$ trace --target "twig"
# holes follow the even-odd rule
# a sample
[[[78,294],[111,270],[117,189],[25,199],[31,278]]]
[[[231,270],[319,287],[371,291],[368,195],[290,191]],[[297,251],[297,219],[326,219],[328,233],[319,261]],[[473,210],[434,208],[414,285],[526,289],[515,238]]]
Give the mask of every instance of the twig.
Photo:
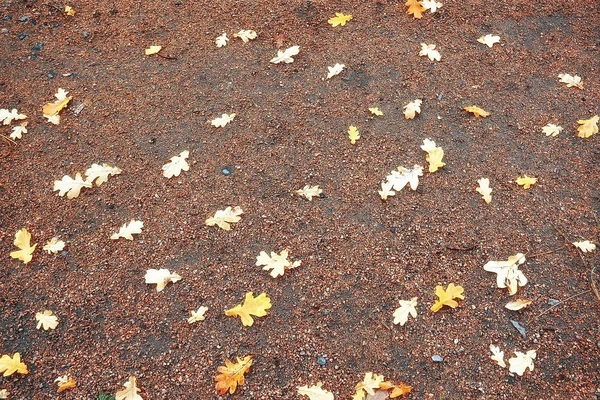
[[[13,144],[16,144],[16,142],[8,137],[4,136],[5,135],[0,134],[0,138],[5,141]]]
[[[458,247],[450,246],[446,245],[445,247],[447,250],[462,251],[470,251],[476,248],[477,246],[477,244],[475,244],[468,247]]]
[[[167,56],[159,54],[161,53],[156,53],[156,55],[164,59],[171,60],[177,60],[177,57]]]
[[[544,252],[532,254],[533,255],[526,255],[527,259],[535,258],[540,256],[554,253],[554,252],[562,250],[562,248],[556,248],[558,249],[549,250]]]
[[[564,302],[565,302],[574,298],[591,292],[591,290],[587,290],[587,291],[582,292],[571,296],[566,299],[562,300],[563,301],[558,301],[558,303],[550,307],[541,313],[536,316],[536,318],[538,318],[556,307]]]

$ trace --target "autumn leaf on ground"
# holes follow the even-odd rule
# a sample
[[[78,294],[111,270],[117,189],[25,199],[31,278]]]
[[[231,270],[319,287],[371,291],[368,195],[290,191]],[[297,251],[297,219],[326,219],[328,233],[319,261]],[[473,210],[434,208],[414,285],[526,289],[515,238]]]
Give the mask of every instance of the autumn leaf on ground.
[[[456,286],[452,283],[450,283],[445,291],[443,286],[436,286],[435,294],[438,296],[439,300],[437,300],[431,308],[431,311],[436,312],[440,310],[444,305],[446,305],[452,308],[457,308],[458,304],[454,299],[456,298],[461,299],[465,299],[463,294],[464,290],[461,286]]]
[[[237,223],[242,218],[238,215],[244,214],[243,213],[242,209],[238,206],[232,209],[230,206],[225,209],[216,211],[213,217],[209,218],[205,221],[205,225],[210,226],[216,225],[221,228],[228,231],[231,229],[230,223]]]
[[[407,10],[406,13],[408,14],[412,14],[415,19],[419,19],[422,18],[423,14],[426,10],[423,6],[421,1],[417,0],[407,0],[405,4],[407,6]]]
[[[236,114],[234,113],[229,114],[223,113],[220,117],[214,118],[214,119],[210,121],[213,126],[218,127],[224,127],[231,122],[235,118]]]
[[[547,124],[547,125],[542,128],[542,132],[547,136],[557,137],[559,134],[563,129],[561,126],[550,123]]]
[[[368,108],[368,109],[371,113],[372,114],[378,116],[382,116],[385,114],[377,107],[371,107],[373,108]]]
[[[475,106],[468,106],[463,108],[465,109],[464,110],[468,112],[473,113],[476,117],[480,117],[484,118],[490,115],[490,113],[479,107]]]
[[[523,186],[524,189],[528,189],[534,184],[537,182],[537,178],[533,177],[529,177],[526,175],[522,176],[524,177],[518,177],[515,181],[518,185]]]
[[[82,188],[92,188],[92,183],[83,180],[80,173],[76,173],[75,179],[71,178],[70,176],[66,175],[60,180],[55,180],[54,182],[53,191],[59,191],[59,196],[63,196],[66,194],[68,199],[72,199],[78,197]]]
[[[405,119],[414,119],[416,115],[416,113],[420,113],[421,111],[420,107],[422,103],[422,100],[418,99],[417,99],[413,101],[404,106],[404,113]]]
[[[299,195],[303,196],[311,202],[313,197],[318,197],[323,192],[322,189],[320,189],[318,185],[314,186],[311,186],[307,184],[301,189],[294,191]]]
[[[94,179],[97,186],[100,186],[102,183],[107,182],[109,176],[117,175],[122,173],[121,169],[117,167],[112,167],[104,162],[102,165],[96,164],[92,164],[92,166],[85,171],[86,179],[87,182],[94,183]]]
[[[354,396],[353,395],[353,400],[361,400],[365,398],[365,393],[367,394],[374,395],[376,389],[379,389],[380,384],[384,381],[384,376],[375,374],[372,372],[366,372],[363,380],[357,384],[355,388],[356,392]]]
[[[227,43],[230,39],[228,38],[226,33],[225,32],[223,33],[215,39],[215,43],[218,48],[223,47],[227,45]]]
[[[580,249],[584,253],[593,251],[596,249],[596,245],[588,240],[583,241],[573,242],[573,245]]]
[[[337,27],[338,25],[343,26],[345,26],[347,22],[351,20],[354,17],[350,14],[346,15],[342,13],[340,13],[336,12],[334,17],[332,17],[328,19],[328,23],[333,27]]]
[[[143,226],[143,222],[138,220],[132,220],[128,223],[126,223],[120,227],[119,232],[112,234],[110,238],[111,239],[115,240],[120,238],[124,238],[129,240],[133,240],[133,234],[141,234]]]
[[[28,124],[29,123],[25,121],[18,125],[13,127],[13,129],[9,137],[14,140],[17,139],[21,139],[23,133],[27,133],[29,131],[25,128]]]
[[[64,13],[68,16],[73,16],[75,15],[75,11],[74,8],[68,5],[65,5]]]
[[[208,307],[202,306],[200,306],[197,311],[192,310],[191,312],[191,316],[187,319],[188,323],[192,324],[193,323],[206,320],[205,319],[205,314],[207,310],[208,312]]]
[[[409,300],[399,300],[400,307],[395,310],[393,314],[394,319],[392,323],[396,324],[400,323],[402,327],[407,321],[410,314],[414,318],[416,318],[417,314],[416,308],[417,304],[417,297],[414,297]]]
[[[526,353],[515,351],[516,357],[510,358],[509,361],[510,366],[508,370],[512,373],[515,373],[520,376],[522,376],[528,367],[532,372],[534,369],[534,361],[533,361],[536,357],[536,350],[531,350]]]
[[[532,303],[532,300],[518,299],[518,300],[510,302],[505,305],[505,308],[513,311],[517,311],[527,307],[528,306]]]
[[[233,35],[233,36],[241,39],[244,43],[248,43],[249,41],[254,39],[257,37],[257,33],[253,30],[240,30],[239,32]]]
[[[152,55],[158,53],[162,48],[162,46],[158,45],[152,45],[145,49],[145,55]]]
[[[500,350],[500,348],[491,344],[490,344],[489,348],[492,353],[492,357],[491,355],[490,358],[503,368],[506,368],[506,364],[504,361],[504,352]]]
[[[584,89],[583,84],[581,80],[581,77],[577,75],[573,76],[569,74],[562,74],[562,73],[558,75],[559,79],[559,82],[564,83],[565,83],[567,87],[576,87],[580,89]]]
[[[599,132],[598,123],[599,119],[600,121],[600,116],[596,115],[586,120],[579,120],[577,121],[580,126],[577,128],[578,132],[577,136],[581,138],[587,138]]]
[[[421,149],[427,152],[426,160],[429,164],[429,172],[432,173],[445,166],[445,164],[442,160],[444,156],[444,152],[441,147],[437,147],[435,142],[429,139],[424,139]]]
[[[3,355],[0,358],[0,372],[4,372],[3,375],[5,377],[9,376],[16,372],[23,374],[27,374],[28,370],[26,364],[21,361],[20,353],[16,352],[11,358],[9,355]]]
[[[283,250],[278,254],[272,251],[270,257],[265,251],[261,251],[259,255],[255,264],[257,266],[263,265],[263,270],[271,270],[270,275],[274,278],[278,277],[283,275],[286,269],[292,269],[297,267],[301,265],[301,261],[297,260],[292,263],[288,258],[288,250]]]
[[[0,109],[0,120],[3,124],[4,125],[9,125],[14,120],[20,120],[25,119],[28,117],[27,116],[18,112],[17,109],[13,109],[10,111],[7,109]]]
[[[1,391],[0,389],[0,399],[4,400],[7,399],[8,399],[9,393],[6,389],[2,389]]]
[[[304,395],[308,396],[309,400],[334,400],[334,394],[326,390],[322,389],[322,383],[318,382],[317,384],[310,387],[306,385],[297,387],[297,391],[299,395]]]
[[[429,10],[431,13],[435,13],[437,10],[443,6],[443,4],[434,0],[422,0],[421,3],[423,7],[425,10]]]
[[[399,382],[395,385],[388,381],[380,383],[379,389],[387,391],[391,389],[393,390],[389,394],[389,398],[396,398],[402,396],[411,392],[413,387],[406,384],[402,382]]]
[[[476,188],[476,191],[480,193],[487,204],[491,203],[492,198],[491,196],[492,190],[489,185],[489,179],[487,178],[481,178],[477,181],[479,185],[480,186]]]
[[[37,321],[36,329],[42,328],[45,330],[51,329],[53,330],[57,327],[58,323],[58,319],[51,310],[44,310],[46,311],[36,313],[35,318],[38,322]]]
[[[419,176],[423,176],[423,167],[418,165],[414,165],[413,169],[409,169],[399,166],[397,169],[386,176],[386,181],[381,182],[382,190],[378,192],[383,200],[386,200],[388,196],[394,196],[395,192],[391,190],[400,191],[409,183],[412,190],[416,190],[419,182],[418,180]]]
[[[44,244],[43,250],[47,251],[49,255],[50,254],[53,253],[53,254],[57,254],[58,252],[63,250],[65,246],[65,242],[61,240],[60,241],[57,237],[53,237],[45,246]]]
[[[490,261],[484,265],[484,270],[490,272],[497,273],[497,288],[508,288],[509,295],[515,295],[519,286],[523,286],[529,282],[523,273],[517,267],[526,261],[525,256],[521,253],[517,253],[517,254],[509,257],[507,261]]]
[[[162,166],[163,176],[167,178],[171,178],[171,177],[180,175],[181,171],[189,171],[189,165],[186,160],[189,156],[189,151],[185,150],[180,153],[180,155],[171,157],[168,163]]]
[[[478,42],[488,46],[488,47],[492,48],[494,44],[500,42],[500,37],[496,35],[488,34],[487,35],[479,37],[477,40]]]
[[[134,376],[130,376],[127,382],[124,383],[125,389],[116,392],[115,396],[115,400],[143,400],[143,398],[137,393],[141,391],[137,386],[136,378]]]
[[[358,139],[360,139],[360,134],[356,126],[350,126],[347,132],[350,140],[351,144],[355,144]]]
[[[337,63],[332,67],[327,66],[328,70],[327,79],[328,79],[341,73],[345,67],[345,66],[346,65]]]
[[[24,227],[15,234],[14,245],[20,249],[10,253],[10,257],[23,261],[25,265],[32,260],[32,255],[37,245],[38,244],[30,245],[31,235]]]
[[[72,98],[72,96],[67,96],[68,92],[61,88],[60,87],[55,95],[57,100],[51,103],[45,104],[42,109],[44,118],[45,116],[48,120],[48,121],[56,125],[60,124],[60,118],[59,113],[69,102]]]
[[[387,198],[391,196],[395,196],[396,192],[392,190],[394,183],[389,181],[383,181],[381,184],[382,189],[377,192],[380,196],[382,200],[387,200]]]
[[[253,292],[246,293],[244,303],[226,311],[224,315],[236,317],[240,316],[243,326],[252,326],[255,320],[250,316],[253,315],[259,317],[267,315],[266,310],[270,309],[272,305],[270,300],[264,292],[257,297],[253,297]]]
[[[271,63],[277,64],[282,62],[287,63],[292,63],[294,60],[292,56],[299,54],[299,51],[300,47],[296,45],[289,48],[283,51],[282,50],[278,50],[277,56],[270,60]]]
[[[435,50],[436,46],[435,44],[431,44],[421,43],[421,49],[419,53],[419,56],[426,56],[432,61],[440,61],[441,59],[441,55],[439,51]]]
[[[237,363],[233,363],[228,360],[225,361],[225,366],[219,366],[217,370],[219,374],[215,377],[216,385],[216,391],[221,394],[225,394],[229,391],[232,395],[236,390],[238,385],[243,385],[245,381],[244,375],[249,369],[252,364],[252,356],[247,356],[241,359],[237,356]]]
[[[172,273],[167,269],[147,269],[145,276],[145,280],[146,284],[157,284],[156,289],[158,293],[163,290],[169,282],[175,283],[183,278],[176,273]]]
[[[66,390],[76,387],[77,383],[71,376],[65,375],[64,376],[60,376],[56,379],[53,381],[58,384],[57,393],[60,393]]]

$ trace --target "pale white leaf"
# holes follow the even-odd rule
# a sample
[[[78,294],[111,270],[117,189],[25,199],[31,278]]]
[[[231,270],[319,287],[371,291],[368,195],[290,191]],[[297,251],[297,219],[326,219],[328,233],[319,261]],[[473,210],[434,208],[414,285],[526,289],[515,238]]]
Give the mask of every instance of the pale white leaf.
[[[595,250],[596,249],[596,245],[588,240],[583,241],[573,242],[573,245],[580,249],[583,252],[590,252]]]
[[[188,323],[192,324],[193,323],[206,320],[205,319],[205,315],[204,315],[208,309],[208,307],[202,306],[200,306],[197,311],[192,310],[191,312],[191,316],[187,319]]]
[[[36,329],[42,328],[45,330],[52,329],[52,330],[56,328],[58,324],[58,319],[51,310],[44,310],[46,311],[36,313],[35,318],[38,322],[37,321]]]
[[[518,300],[512,301],[510,302],[505,305],[505,308],[510,310],[513,311],[517,311],[527,307],[528,306],[532,303],[532,300],[520,299],[516,299]]]
[[[13,127],[12,132],[9,137],[14,140],[15,139],[21,139],[23,133],[27,133],[28,131],[26,127],[28,123],[26,122],[22,122],[22,123],[18,125]]]
[[[231,122],[235,118],[236,114],[235,113],[227,114],[225,113],[221,115],[221,117],[214,118],[214,119],[210,121],[213,126],[218,127],[224,127]]]
[[[488,46],[488,47],[492,48],[494,44],[500,42],[500,37],[496,35],[488,34],[487,35],[479,37],[477,40],[478,42]]]
[[[320,189],[318,185],[314,186],[311,186],[307,184],[301,189],[294,191],[299,195],[303,196],[311,202],[313,197],[317,197],[323,192],[322,189]]]
[[[143,400],[143,398],[137,393],[141,391],[137,386],[136,379],[134,376],[130,376],[127,382],[124,383],[125,389],[116,392],[115,396],[115,400]]]
[[[63,250],[65,246],[65,242],[61,240],[60,241],[57,237],[54,237],[42,248],[50,254],[51,253],[57,254],[58,252]]]
[[[390,196],[395,196],[396,192],[392,190],[394,183],[395,182],[389,182],[391,181],[387,180],[381,183],[382,190],[379,190],[378,192],[382,199],[382,200],[386,200]]]
[[[309,400],[334,400],[334,394],[322,388],[322,383],[318,382],[317,384],[309,387],[306,385],[297,387],[298,394],[308,396]]]
[[[91,182],[84,181],[80,173],[76,173],[75,179],[71,178],[70,176],[66,175],[60,180],[54,181],[53,191],[59,191],[59,196],[63,196],[67,193],[67,198],[72,199],[78,197],[82,188],[91,188],[92,186]]]
[[[9,393],[7,389],[1,389],[0,392],[0,399],[4,400],[9,398]]]
[[[489,348],[492,353],[492,356],[490,356],[491,359],[497,363],[500,367],[505,368],[506,368],[506,364],[504,360],[504,352],[500,350],[500,348],[491,344],[490,344]]]
[[[58,113],[53,115],[48,115],[44,114],[43,116],[48,119],[48,122],[53,123],[51,124],[58,125],[60,122],[60,116]]]
[[[439,51],[435,50],[436,46],[435,44],[431,44],[421,43],[421,49],[419,53],[420,56],[426,56],[432,61],[440,61],[441,59],[441,55]]]
[[[216,211],[213,217],[207,219],[204,223],[208,226],[212,226],[216,225],[221,228],[227,231],[231,229],[230,223],[234,223],[238,222],[242,218],[238,216],[244,213],[243,212],[239,205],[232,209],[231,205],[225,209]]]
[[[547,136],[557,137],[559,134],[563,129],[561,126],[550,123],[547,124],[547,125],[542,128],[542,132]]]
[[[138,220],[131,220],[127,225],[127,223],[121,226],[119,232],[112,234],[110,238],[114,240],[121,238],[121,237],[129,240],[133,240],[133,234],[141,234],[143,226],[143,222]]]
[[[158,292],[162,291],[169,282],[173,282],[174,283],[182,279],[182,277],[175,273],[171,273],[168,269],[147,269],[145,276],[145,282],[148,284],[157,284],[156,291]]]
[[[181,171],[189,171],[189,166],[186,160],[189,156],[189,151],[186,150],[181,152],[179,156],[174,156],[170,158],[170,162],[162,166],[163,176],[169,178],[180,175]]]
[[[270,275],[274,278],[278,277],[283,275],[286,269],[292,269],[297,267],[301,265],[301,261],[299,260],[292,262],[288,259],[288,250],[284,250],[279,253],[271,252],[270,256],[264,251],[259,252],[261,253],[257,257],[256,266],[265,266],[261,269],[266,270],[271,270]]]
[[[278,50],[277,56],[270,60],[271,63],[273,63],[277,64],[282,62],[287,63],[291,63],[295,60],[291,57],[300,53],[299,52],[300,47],[296,45],[289,48],[285,50]]]
[[[238,33],[234,34],[234,37],[237,37],[243,40],[244,43],[250,42],[248,41],[254,39],[257,37],[257,33],[253,30],[240,30]]]
[[[529,282],[523,273],[517,267],[525,262],[525,257],[522,253],[518,253],[515,255],[509,257],[507,261],[490,261],[484,265],[484,270],[490,272],[497,273],[497,288],[508,288],[509,295],[515,295],[519,286],[523,286]]]
[[[520,376],[522,376],[528,367],[532,372],[534,369],[534,361],[533,361],[536,357],[536,350],[531,350],[526,353],[515,351],[516,357],[510,358],[509,361],[510,366],[509,369],[510,373],[515,373]]]
[[[425,10],[430,10],[431,13],[435,13],[437,10],[443,6],[443,4],[434,0],[421,0],[421,4]]]
[[[416,115],[416,113],[420,113],[421,111],[420,107],[422,103],[422,100],[418,99],[417,99],[413,101],[404,106],[404,115],[406,119],[414,119]]]
[[[373,372],[367,372],[362,382],[359,382],[356,386],[356,390],[357,392],[361,391],[365,391],[367,394],[374,395],[376,389],[379,389],[379,385],[385,380],[383,375],[374,374]]]
[[[476,188],[476,191],[480,193],[482,196],[485,202],[489,204],[491,202],[492,198],[491,194],[493,190],[491,189],[489,185],[490,183],[488,178],[481,178],[477,181],[479,185],[480,186]]]
[[[18,120],[25,119],[28,117],[27,116],[18,112],[17,109],[13,109],[9,111],[8,109],[0,109],[0,120],[3,124],[4,125],[8,125],[14,120]]]
[[[102,165],[96,164],[92,164],[92,166],[85,171],[86,181],[92,183],[95,181],[96,185],[99,186],[103,183],[107,181],[109,176],[117,175],[122,173],[121,169],[117,167],[112,167],[104,162]]]
[[[223,34],[219,36],[215,39],[215,43],[218,48],[223,47],[227,45],[227,43],[229,40],[226,33],[223,33]]]
[[[393,323],[396,324],[400,323],[402,327],[407,321],[410,314],[414,318],[416,318],[417,314],[416,308],[417,304],[417,297],[414,297],[409,300],[399,300],[400,307],[395,310],[393,314],[394,319]]]
[[[409,183],[412,190],[416,190],[419,182],[418,177],[423,175],[423,167],[418,165],[414,165],[413,169],[409,169],[399,166],[396,171],[392,171],[391,174],[386,177],[387,181],[392,184],[392,188],[396,191],[400,191]]]
[[[346,65],[337,63],[332,67],[327,66],[328,70],[327,79],[328,79],[341,73],[345,67],[345,66]]]
[[[559,79],[559,82],[564,83],[565,83],[567,87],[576,87],[580,89],[584,89],[583,84],[582,80],[581,82],[581,77],[577,75],[573,76],[569,74],[560,74],[558,75]]]

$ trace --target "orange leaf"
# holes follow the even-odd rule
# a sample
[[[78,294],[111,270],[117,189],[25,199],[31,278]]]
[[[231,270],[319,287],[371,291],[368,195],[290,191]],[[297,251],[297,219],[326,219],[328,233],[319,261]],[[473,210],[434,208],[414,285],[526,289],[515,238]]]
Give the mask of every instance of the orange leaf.
[[[230,394],[234,393],[238,385],[243,385],[245,381],[244,375],[249,369],[252,364],[252,356],[247,356],[243,359],[237,358],[237,362],[235,364],[228,360],[225,361],[225,366],[219,366],[218,369],[219,374],[215,377],[217,393],[226,394],[228,390]]]
[[[409,393],[412,391],[413,387],[405,384],[403,382],[399,382],[397,386],[395,386],[390,394],[390,398],[395,398]]]
[[[418,19],[422,18],[423,14],[426,10],[423,6],[421,2],[417,0],[407,0],[405,4],[408,8],[407,10],[407,14],[413,14],[414,18]]]
[[[56,114],[66,106],[72,98],[72,96],[70,96],[63,99],[55,100],[57,101],[50,103],[46,103],[48,104],[44,105],[42,110],[44,115],[54,115]]]
[[[447,290],[444,290],[443,286],[436,286],[435,294],[439,297],[439,300],[431,307],[431,311],[436,312],[440,310],[444,305],[446,305],[452,308],[456,308],[459,304],[453,298],[464,299],[464,294],[463,296],[464,289],[460,286],[455,286],[452,282],[448,286]]]
[[[479,107],[475,106],[469,106],[464,108],[465,111],[473,113],[475,116],[484,118],[490,115],[490,113]]]
[[[76,387],[77,383],[71,376],[63,376],[55,380],[55,382],[59,384],[58,385],[57,393],[60,393],[66,390]]]

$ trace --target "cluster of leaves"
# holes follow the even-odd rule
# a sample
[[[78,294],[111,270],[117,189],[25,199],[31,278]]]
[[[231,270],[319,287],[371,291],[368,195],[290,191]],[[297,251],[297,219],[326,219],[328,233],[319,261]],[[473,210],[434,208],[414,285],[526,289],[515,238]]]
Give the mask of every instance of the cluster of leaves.
[[[54,183],[53,191],[59,191],[59,196],[63,196],[66,194],[68,199],[77,198],[80,194],[81,188],[91,188],[95,180],[96,186],[100,186],[102,183],[107,182],[109,176],[117,175],[122,173],[121,169],[117,167],[112,167],[104,162],[102,165],[98,164],[94,164],[84,172],[87,179],[83,180],[80,173],[76,173],[75,180],[66,174],[61,180],[55,180]]]

